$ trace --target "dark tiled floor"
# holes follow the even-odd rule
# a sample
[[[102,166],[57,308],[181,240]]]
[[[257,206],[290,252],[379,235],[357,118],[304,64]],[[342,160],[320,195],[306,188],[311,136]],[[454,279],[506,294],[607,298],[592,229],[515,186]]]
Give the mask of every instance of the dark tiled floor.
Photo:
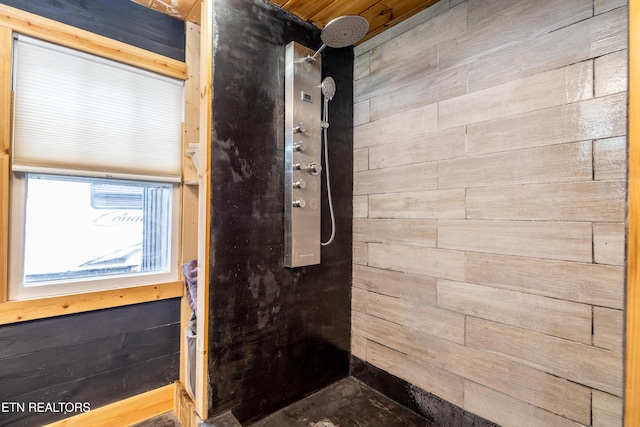
[[[180,427],[180,424],[175,416],[172,411],[167,413],[163,414],[157,416],[136,424],[130,427]]]
[[[379,393],[352,377],[348,377],[333,384],[287,407],[272,414],[261,420],[249,424],[244,427],[430,427],[434,427],[428,420]],[[138,424],[132,427],[181,427],[173,413],[167,413]],[[229,412],[203,424],[209,427],[220,427],[241,426]]]
[[[247,426],[248,427],[331,427],[331,423],[338,427],[428,427],[433,426],[426,419],[375,391],[352,377],[339,381],[319,391],[308,397]]]

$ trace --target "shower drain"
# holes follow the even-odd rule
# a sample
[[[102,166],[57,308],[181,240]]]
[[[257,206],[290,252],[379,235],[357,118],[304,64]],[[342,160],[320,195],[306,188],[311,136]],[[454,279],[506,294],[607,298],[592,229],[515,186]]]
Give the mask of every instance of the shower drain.
[[[312,425],[314,426],[311,427],[339,427],[330,421],[325,419],[326,420],[322,420]]]

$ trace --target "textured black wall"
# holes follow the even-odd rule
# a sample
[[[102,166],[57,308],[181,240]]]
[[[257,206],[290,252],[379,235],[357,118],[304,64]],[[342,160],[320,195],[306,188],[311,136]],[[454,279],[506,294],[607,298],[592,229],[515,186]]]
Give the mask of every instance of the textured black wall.
[[[214,18],[212,152],[212,192],[209,345],[210,416],[231,408],[241,422],[269,413],[347,374],[349,367],[352,194],[352,49],[326,49],[323,58],[323,73],[336,79],[338,91],[330,106],[329,148],[332,186],[337,217],[337,238],[333,244],[322,249],[321,265],[292,269],[283,267],[284,233],[284,56],[286,44],[293,40],[316,50],[320,45],[319,30],[263,0],[214,0]],[[327,240],[330,232],[326,193],[323,198],[323,240]]]
[[[32,411],[26,404],[23,412],[18,406],[9,407],[13,402],[28,403],[86,402],[94,408],[172,383],[179,376],[179,299],[168,300],[7,325],[0,326],[0,406],[0,426],[37,426],[74,415],[60,412],[54,407],[35,407]],[[52,0],[22,1],[0,0],[3,3],[177,59],[184,57],[184,26],[182,22],[140,6],[128,0]]]

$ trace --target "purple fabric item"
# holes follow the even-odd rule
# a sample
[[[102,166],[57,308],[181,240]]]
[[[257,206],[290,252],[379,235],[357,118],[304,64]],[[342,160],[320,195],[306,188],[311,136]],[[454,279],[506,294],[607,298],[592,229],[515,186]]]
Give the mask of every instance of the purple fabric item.
[[[198,266],[197,259],[195,259],[190,261],[182,266],[182,271],[185,277],[185,281],[186,291],[188,302],[194,314],[196,314],[197,300],[197,286]]]

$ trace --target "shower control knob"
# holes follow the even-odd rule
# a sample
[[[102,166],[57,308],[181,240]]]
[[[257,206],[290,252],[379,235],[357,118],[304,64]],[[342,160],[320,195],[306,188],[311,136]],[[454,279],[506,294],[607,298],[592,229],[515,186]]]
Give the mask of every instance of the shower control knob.
[[[309,168],[303,163],[297,163],[293,165],[293,169],[296,170],[306,170]]]
[[[317,175],[321,172],[322,168],[323,167],[319,164],[315,162],[313,162],[309,164],[306,169],[311,175]]]
[[[300,199],[293,201],[293,207],[304,208],[306,205],[306,203],[304,199]]]
[[[305,151],[307,147],[305,143],[303,142],[299,142],[295,144],[294,145],[294,149],[297,151],[301,152]]]
[[[294,188],[303,189],[306,187],[306,182],[304,180],[300,180],[296,182],[293,185]]]
[[[305,126],[301,121],[300,124],[293,128],[295,134],[296,133],[304,133],[306,132],[306,128]]]

